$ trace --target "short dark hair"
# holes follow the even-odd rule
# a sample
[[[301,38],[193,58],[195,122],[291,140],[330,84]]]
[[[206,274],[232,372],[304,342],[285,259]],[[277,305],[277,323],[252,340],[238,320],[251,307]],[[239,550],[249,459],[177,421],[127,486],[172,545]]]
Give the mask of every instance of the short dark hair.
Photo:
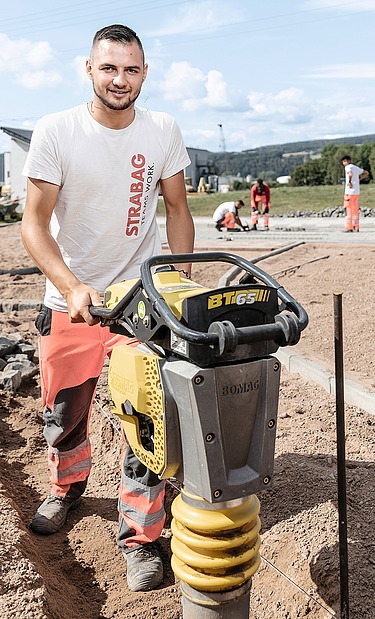
[[[345,160],[351,161],[351,156],[349,155],[345,155],[341,158],[341,162],[343,162]]]
[[[242,200],[238,200],[235,202],[242,206],[244,206],[244,202]]]
[[[136,42],[142,52],[143,64],[145,60],[143,47],[140,39],[134,30],[126,26],[119,24],[115,24],[108,26],[104,27],[96,32],[93,39],[92,48],[101,40],[108,40],[112,41],[126,45]]]

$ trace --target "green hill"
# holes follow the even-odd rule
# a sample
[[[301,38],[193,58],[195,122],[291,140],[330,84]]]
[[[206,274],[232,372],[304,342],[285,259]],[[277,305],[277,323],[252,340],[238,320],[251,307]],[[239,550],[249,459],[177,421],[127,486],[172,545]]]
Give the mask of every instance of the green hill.
[[[349,137],[334,139],[322,139],[281,144],[260,147],[239,152],[218,152],[209,154],[216,174],[223,175],[227,174],[238,175],[245,179],[248,174],[254,178],[260,177],[275,180],[278,176],[290,175],[295,167],[319,156],[323,147],[329,144],[339,145],[344,144],[359,145],[375,141],[375,134]]]

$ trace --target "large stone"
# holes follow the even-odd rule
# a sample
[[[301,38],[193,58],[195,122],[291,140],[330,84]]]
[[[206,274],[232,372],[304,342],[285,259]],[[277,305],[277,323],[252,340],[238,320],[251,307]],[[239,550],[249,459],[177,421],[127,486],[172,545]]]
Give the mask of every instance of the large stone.
[[[18,351],[22,354],[26,354],[28,358],[28,359],[32,360],[34,356],[35,351],[35,347],[25,342],[20,342],[18,345],[17,353]]]
[[[33,309],[39,312],[42,306],[42,302],[39,300],[28,300],[26,301],[20,301],[18,304],[18,311],[22,311],[31,310]]]
[[[32,377],[36,375],[39,370],[38,366],[27,359],[21,361],[14,361],[7,364],[3,371],[4,375],[16,370],[20,372],[22,379],[27,379]]]
[[[17,348],[18,344],[17,342],[7,337],[2,336],[1,338],[0,336],[0,357],[4,357],[4,356],[13,352]]]
[[[9,339],[14,340],[18,344],[21,342],[25,342],[24,335],[18,332],[13,332],[15,333],[8,333],[7,336]]]
[[[6,372],[0,372],[0,389],[15,392],[21,384],[22,380],[21,370],[14,369]]]
[[[7,364],[14,362],[21,362],[28,359],[28,355],[15,352],[8,355],[5,355],[3,358]]]

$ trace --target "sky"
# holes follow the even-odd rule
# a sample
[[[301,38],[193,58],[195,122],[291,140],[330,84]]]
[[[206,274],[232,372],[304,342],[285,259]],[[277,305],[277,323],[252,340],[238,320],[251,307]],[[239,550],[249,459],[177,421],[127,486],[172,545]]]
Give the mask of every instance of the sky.
[[[241,151],[268,145],[324,138],[334,138],[375,133],[375,0],[262,0],[128,0],[77,0],[73,3],[68,0],[18,0],[3,7],[0,25],[0,126],[32,129],[40,116],[75,106],[92,99],[92,86],[84,72],[94,33],[106,25],[121,23],[132,27],[141,38],[149,67],[148,76],[137,103],[141,107],[168,112],[176,118],[187,146],[212,151]],[[0,131],[0,153],[10,149],[10,138]]]

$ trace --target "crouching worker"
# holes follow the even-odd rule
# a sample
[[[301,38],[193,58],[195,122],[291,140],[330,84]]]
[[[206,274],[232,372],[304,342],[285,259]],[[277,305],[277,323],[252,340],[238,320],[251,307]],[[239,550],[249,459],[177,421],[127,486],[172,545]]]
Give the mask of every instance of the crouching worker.
[[[248,226],[243,225],[238,215],[238,210],[244,206],[244,202],[241,200],[237,200],[239,201],[225,202],[219,205],[216,209],[213,215],[213,220],[214,220],[216,229],[220,231],[224,228],[233,231],[238,231],[240,227],[243,231],[248,230]],[[239,228],[235,227],[239,225]]]
[[[270,190],[268,185],[260,178],[258,178],[256,183],[251,190],[251,205],[252,225],[251,230],[257,230],[258,220],[259,215],[263,215],[263,222],[264,230],[269,230],[269,220],[270,198]]]
[[[148,72],[141,42],[134,30],[122,25],[112,25],[99,30],[94,37],[90,58],[86,63],[86,73],[93,86],[93,100],[71,109],[46,116],[37,123],[32,138],[24,173],[28,178],[27,198],[22,224],[22,239],[28,251],[47,279],[44,305],[35,322],[40,335],[40,364],[44,418],[44,436],[48,444],[51,492],[38,508],[31,523],[32,532],[44,535],[54,534],[64,526],[71,510],[78,507],[88,481],[91,467],[89,424],[93,399],[105,359],[117,344],[139,345],[138,340],[113,333],[100,327],[99,321],[88,311],[91,305],[100,306],[106,288],[114,283],[139,277],[140,266],[148,257],[163,253],[156,220],[159,186],[164,199],[168,242],[172,253],[192,253],[194,229],[186,198],[184,170],[190,161],[177,124],[169,114],[142,109],[134,106]],[[156,588],[163,581],[163,566],[156,542],[164,525],[164,482],[137,459],[128,446],[124,459],[119,494],[119,530],[117,541],[126,561],[127,584],[132,591],[144,591]],[[180,266],[189,274],[190,264]],[[103,185],[103,178],[111,181]]]

